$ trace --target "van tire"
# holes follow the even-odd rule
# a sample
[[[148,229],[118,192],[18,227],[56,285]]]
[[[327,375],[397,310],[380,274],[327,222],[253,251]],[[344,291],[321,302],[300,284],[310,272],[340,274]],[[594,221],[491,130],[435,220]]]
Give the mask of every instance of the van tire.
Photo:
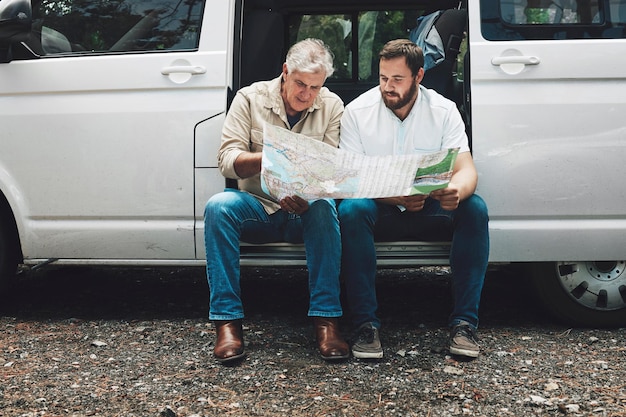
[[[545,307],[554,317],[567,324],[579,327],[622,327],[626,325],[626,261],[599,262],[567,261],[563,262],[554,262],[538,263],[530,265],[530,275],[539,299]]]
[[[5,295],[11,284],[13,284],[19,261],[19,256],[18,243],[15,229],[7,219],[6,211],[0,209],[0,239],[0,296]]]

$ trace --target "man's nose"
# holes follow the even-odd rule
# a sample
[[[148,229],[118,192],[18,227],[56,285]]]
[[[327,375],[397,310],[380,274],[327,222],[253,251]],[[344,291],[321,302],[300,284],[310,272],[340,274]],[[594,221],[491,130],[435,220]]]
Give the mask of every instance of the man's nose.
[[[309,98],[313,95],[313,90],[309,88],[305,88],[302,93],[302,95],[303,97],[308,99]]]

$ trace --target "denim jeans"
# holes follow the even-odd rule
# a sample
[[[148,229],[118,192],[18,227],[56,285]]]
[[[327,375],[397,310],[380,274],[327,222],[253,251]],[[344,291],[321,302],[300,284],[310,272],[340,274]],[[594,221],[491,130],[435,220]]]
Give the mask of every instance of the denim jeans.
[[[380,327],[380,321],[376,314],[377,306],[375,282],[376,274],[376,255],[374,242],[413,239],[426,240],[440,229],[447,229],[448,238],[452,237],[450,259],[454,307],[449,319],[450,327],[464,320],[476,329],[478,326],[478,312],[481,294],[488,263],[489,246],[488,223],[488,211],[485,203],[478,195],[474,195],[461,202],[455,211],[444,211],[437,200],[428,198],[422,211],[414,212],[402,211],[395,206],[382,204],[370,199],[353,199],[340,201],[338,209],[341,230],[343,254],[342,259],[342,276],[345,281],[347,302],[352,316],[353,324],[357,327],[366,322],[372,322],[375,327]]]
[[[228,189],[210,198],[205,208],[204,224],[208,282],[210,293],[209,320],[232,320],[244,318],[244,311],[241,298],[240,281],[239,245],[240,241],[252,243],[267,243],[284,241],[292,243],[300,243],[304,242],[308,267],[310,300],[308,316],[338,317],[342,315],[339,278],[341,258],[341,241],[335,201],[330,199],[321,199],[310,203],[307,211],[301,215],[290,214],[281,209],[269,216],[259,201],[251,194],[234,189]]]

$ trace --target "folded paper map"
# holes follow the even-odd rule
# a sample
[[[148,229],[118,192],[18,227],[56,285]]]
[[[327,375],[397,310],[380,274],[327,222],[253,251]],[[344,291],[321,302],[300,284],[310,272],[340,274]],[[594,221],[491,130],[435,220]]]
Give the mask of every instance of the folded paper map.
[[[279,200],[287,196],[297,195],[309,201],[322,198],[346,199],[351,198],[379,198],[431,193],[433,190],[446,187],[451,177],[454,164],[459,148],[447,149],[427,154],[371,156],[349,152],[276,126],[266,124],[264,128],[264,140],[261,176],[262,187],[266,193]]]

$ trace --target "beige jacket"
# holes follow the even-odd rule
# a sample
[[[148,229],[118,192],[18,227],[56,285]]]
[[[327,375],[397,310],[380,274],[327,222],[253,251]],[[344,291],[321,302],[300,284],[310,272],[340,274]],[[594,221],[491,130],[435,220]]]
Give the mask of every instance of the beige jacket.
[[[222,140],[218,155],[218,165],[222,174],[227,178],[238,179],[238,188],[253,194],[262,204],[270,215],[281,208],[275,199],[263,192],[260,181],[260,173],[245,179],[240,178],[235,171],[234,162],[242,152],[261,152],[263,148],[263,121],[288,129],[290,128],[281,94],[282,75],[273,80],[257,82],[238,91],[227,114],[222,131]],[[344,107],[340,98],[325,87],[323,87],[314,102],[313,106],[303,113],[301,119],[290,130],[338,147],[340,122]]]

